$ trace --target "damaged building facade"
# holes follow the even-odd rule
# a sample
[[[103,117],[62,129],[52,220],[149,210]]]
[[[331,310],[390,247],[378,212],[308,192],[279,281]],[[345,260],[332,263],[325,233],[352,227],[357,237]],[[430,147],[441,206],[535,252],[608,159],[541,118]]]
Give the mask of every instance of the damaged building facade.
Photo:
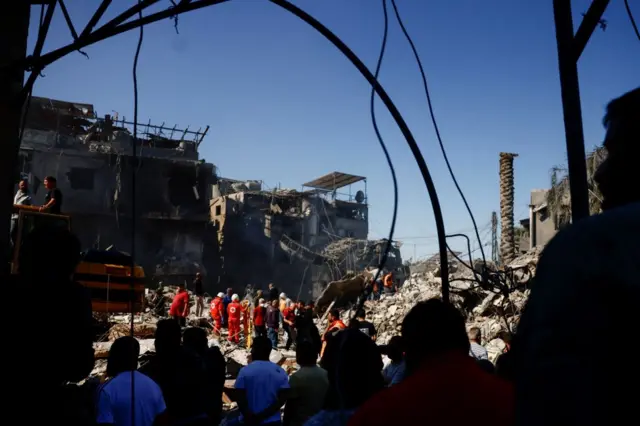
[[[293,297],[307,298],[316,295],[324,284],[339,277],[350,266],[356,269],[362,265],[339,265],[340,260],[330,258],[325,250],[337,241],[366,241],[368,233],[368,209],[365,177],[335,172],[304,184],[301,190],[283,189],[266,190],[259,181],[242,182],[220,179],[215,191],[220,195],[211,201],[211,219],[218,236],[220,283],[231,286],[253,284],[264,289],[269,282],[273,282],[282,290]],[[353,184],[361,184],[364,188],[351,193]],[[346,188],[350,188],[348,193],[337,192]]]
[[[216,248],[207,246],[207,234],[214,236],[210,240],[215,246],[216,240],[209,219],[209,204],[212,186],[215,182],[215,167],[199,159],[198,148],[207,130],[196,132],[147,124],[138,126],[136,140],[132,134],[132,123],[107,116],[99,118],[92,105],[32,97],[27,117],[20,152],[20,176],[29,181],[34,204],[43,204],[46,191],[42,182],[46,176],[54,176],[63,195],[62,211],[71,217],[72,229],[80,239],[84,249],[114,247],[125,252],[131,252],[132,214],[136,215],[135,254],[137,263],[144,267],[147,276],[170,283],[182,281],[199,270],[214,276]]]

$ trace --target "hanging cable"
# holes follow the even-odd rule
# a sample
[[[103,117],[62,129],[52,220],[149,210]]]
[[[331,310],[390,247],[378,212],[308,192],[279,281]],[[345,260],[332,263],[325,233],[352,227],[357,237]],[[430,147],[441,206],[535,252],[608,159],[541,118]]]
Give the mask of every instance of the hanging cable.
[[[310,15],[289,2],[285,0],[270,0],[270,2],[286,10],[307,23],[322,35],[343,53],[373,87],[375,91],[387,108],[404,136],[410,148],[419,168],[432,203],[434,218],[438,235],[439,254],[442,262],[442,298],[446,304],[449,300],[449,287],[447,255],[444,220],[436,188],[427,165],[414,137],[404,119],[387,93],[374,76],[364,64],[342,40],[322,24]]]
[[[135,289],[136,277],[136,265],[135,258],[136,246],[135,242],[136,238],[136,180],[138,155],[137,154],[137,134],[138,112],[138,87],[137,70],[140,52],[144,37],[144,25],[139,26],[139,36],[134,57],[132,73],[134,98],[134,109],[133,128],[131,180],[131,272],[130,270],[131,285],[130,316],[131,314],[130,327],[130,333],[132,338],[134,338],[135,324],[134,320],[136,295]],[[135,426],[135,386],[135,371],[131,371],[131,425]],[[139,19],[142,19],[142,8],[138,13]],[[142,0],[138,0],[139,5]]]
[[[403,22],[396,4],[396,0],[391,0],[395,15],[402,31],[411,48],[420,71],[429,111],[434,130],[448,170],[456,188],[472,221],[476,237],[481,245],[480,237],[478,227],[472,211],[452,169],[441,136],[435,116],[427,81],[426,74],[421,60],[414,43]],[[483,263],[486,265],[485,249],[481,248]]]
[[[640,32],[636,23],[629,4],[628,0],[624,0],[624,3],[626,11],[632,26],[637,37],[640,42]]]
[[[372,86],[370,98],[370,112],[372,123],[376,136],[385,156],[391,174],[394,193],[394,200],[391,224],[387,241],[375,275],[372,282],[377,281],[387,261],[390,250],[392,245],[397,217],[398,199],[398,191],[397,178],[394,166],[385,143],[380,133],[376,118],[375,107],[376,92],[374,86]],[[378,80],[379,75],[386,48],[388,36],[388,16],[386,0],[382,0],[384,23],[383,37],[374,75],[375,80]],[[365,291],[361,296],[354,313],[354,317],[364,304],[367,293]]]

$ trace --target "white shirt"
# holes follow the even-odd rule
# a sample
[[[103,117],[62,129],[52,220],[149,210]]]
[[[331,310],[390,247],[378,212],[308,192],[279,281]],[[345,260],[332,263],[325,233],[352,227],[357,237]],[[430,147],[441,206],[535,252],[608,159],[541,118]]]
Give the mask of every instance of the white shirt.
[[[290,387],[288,377],[286,373],[281,367],[274,363],[269,361],[254,361],[241,369],[235,383],[235,389],[245,389],[249,411],[257,415],[275,402],[279,391]],[[278,412],[271,417],[265,420],[263,424],[278,422],[282,419],[279,412]]]
[[[124,372],[119,374],[98,389],[97,424],[112,424],[118,426],[131,426],[132,421],[131,388],[132,372]],[[152,426],[157,416],[166,410],[165,402],[160,388],[152,379],[135,370],[134,374],[134,384],[135,426]]]

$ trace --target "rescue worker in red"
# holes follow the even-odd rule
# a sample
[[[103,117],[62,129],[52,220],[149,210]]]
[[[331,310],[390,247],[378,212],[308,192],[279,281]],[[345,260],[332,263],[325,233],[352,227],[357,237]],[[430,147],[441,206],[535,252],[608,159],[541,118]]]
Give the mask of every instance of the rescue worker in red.
[[[338,309],[332,309],[329,315],[329,325],[322,337],[322,342],[323,340],[320,356],[321,358],[324,352],[326,345],[326,339],[327,335],[338,331],[346,329],[346,326],[340,318]]]
[[[231,298],[231,303],[227,306],[228,320],[228,328],[229,334],[228,338],[229,342],[239,343],[241,317],[243,308],[239,301],[239,297],[237,294],[233,294]]]
[[[224,296],[224,293],[220,292],[213,299],[210,305],[210,311],[211,317],[213,321],[214,327],[213,329],[215,334],[220,335],[222,325],[222,321],[223,305],[222,300]]]
[[[394,277],[392,272],[390,272],[385,275],[383,280],[384,292],[386,294],[394,294],[396,291],[396,287]]]
[[[266,311],[265,302],[265,298],[260,298],[257,305],[254,307],[253,314],[253,321],[255,333],[255,337],[266,336],[267,332],[265,322]]]
[[[178,284],[178,292],[174,298],[169,311],[169,315],[179,323],[181,327],[186,327],[186,319],[188,315],[189,311],[189,295],[185,288],[185,284]]]

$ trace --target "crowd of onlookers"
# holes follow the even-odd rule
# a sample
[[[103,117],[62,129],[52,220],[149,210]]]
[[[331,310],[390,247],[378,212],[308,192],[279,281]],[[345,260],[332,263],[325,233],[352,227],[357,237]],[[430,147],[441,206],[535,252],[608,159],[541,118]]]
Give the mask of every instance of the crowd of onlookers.
[[[19,290],[5,317],[12,320],[5,348],[5,376],[9,385],[4,400],[6,417],[20,423],[101,424],[134,426],[165,425],[178,426],[227,424],[388,426],[396,424],[455,425],[584,425],[625,424],[633,421],[640,374],[635,366],[638,352],[628,347],[640,296],[640,188],[637,171],[631,166],[640,156],[640,87],[609,103],[605,117],[607,158],[594,176],[602,196],[602,213],[580,221],[560,231],[546,247],[539,261],[531,294],[514,335],[503,335],[505,351],[494,364],[490,363],[478,329],[466,330],[464,317],[453,305],[435,298],[415,305],[403,320],[400,332],[385,347],[376,345],[376,331],[361,312],[345,324],[335,310],[328,315],[329,324],[321,335],[302,306],[279,306],[277,290],[253,303],[264,308],[264,326],[256,325],[249,364],[240,370],[233,386],[225,386],[225,358],[217,347],[209,347],[207,332],[199,327],[183,328],[184,307],[157,324],[154,353],[139,360],[140,345],[132,336],[115,340],[108,355],[107,381],[94,387],[69,385],[87,378],[94,367],[91,303],[85,288],[73,282],[73,272],[79,261],[80,244],[68,230],[38,228],[25,238],[21,247],[19,276],[10,278],[7,294]],[[283,368],[269,360],[272,350],[279,345],[279,325],[289,325],[289,348],[295,347],[299,370],[288,377]],[[37,315],[21,315],[20,300],[40,302]],[[238,412],[222,416],[222,393],[237,403]],[[594,347],[595,335],[623,346]],[[294,318],[282,313],[286,308],[294,308]],[[232,293],[227,308],[238,301]]]

